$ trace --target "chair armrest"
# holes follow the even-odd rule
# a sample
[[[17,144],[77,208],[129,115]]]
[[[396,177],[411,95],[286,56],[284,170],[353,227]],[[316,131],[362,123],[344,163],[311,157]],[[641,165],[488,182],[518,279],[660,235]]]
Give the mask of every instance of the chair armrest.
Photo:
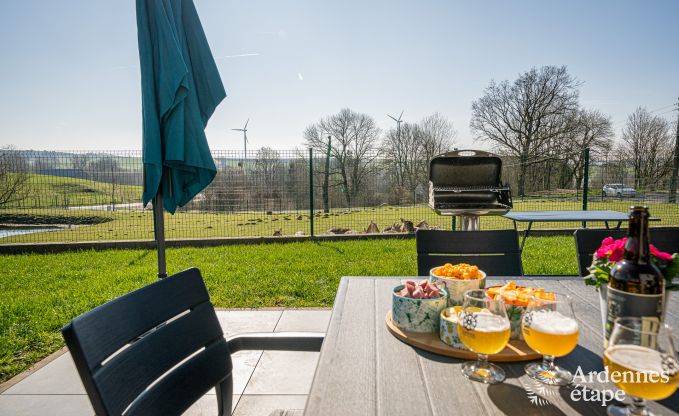
[[[240,334],[226,339],[229,349],[233,353],[243,350],[277,350],[300,351],[320,351],[325,335],[324,333],[316,332],[279,332],[277,333],[250,333]]]

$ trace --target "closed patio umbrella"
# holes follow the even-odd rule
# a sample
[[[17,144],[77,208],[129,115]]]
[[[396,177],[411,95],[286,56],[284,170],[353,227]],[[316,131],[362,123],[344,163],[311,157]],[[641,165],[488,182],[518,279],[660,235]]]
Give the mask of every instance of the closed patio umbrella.
[[[143,125],[144,205],[153,200],[154,228],[158,249],[158,274],[161,278],[166,276],[163,207],[171,213],[187,203],[213,180],[217,171],[208,146],[204,130],[209,119],[226,94],[196,10],[192,0],[137,0],[136,5],[142,93]]]

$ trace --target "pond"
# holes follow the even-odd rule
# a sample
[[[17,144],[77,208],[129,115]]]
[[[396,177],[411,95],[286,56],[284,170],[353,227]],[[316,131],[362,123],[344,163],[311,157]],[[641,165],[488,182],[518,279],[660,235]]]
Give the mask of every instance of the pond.
[[[0,238],[4,238],[19,235],[35,233],[42,232],[58,230],[61,228],[59,227],[45,227],[35,228],[21,227],[23,228],[7,229],[0,229]]]

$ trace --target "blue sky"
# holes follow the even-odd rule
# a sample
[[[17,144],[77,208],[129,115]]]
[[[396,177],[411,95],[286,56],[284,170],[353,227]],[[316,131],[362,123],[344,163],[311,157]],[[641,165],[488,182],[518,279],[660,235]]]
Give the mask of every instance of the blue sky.
[[[403,108],[405,121],[416,121],[436,110],[453,120],[461,146],[474,147],[468,127],[471,103],[492,80],[511,79],[535,65],[568,65],[570,73],[582,81],[581,103],[611,115],[618,135],[626,116],[641,104],[668,119],[675,116],[671,107],[679,95],[678,1],[450,1],[286,0],[268,1],[194,0],[228,94],[211,120],[206,132],[212,149],[241,149],[241,133],[232,131],[250,117],[249,148],[268,146],[284,150],[301,144],[303,128],[312,122],[345,106],[372,115],[383,129],[392,126],[385,113],[399,113]],[[141,123],[139,75],[134,1],[52,0],[4,0],[0,5],[0,81],[0,145],[14,144],[20,148],[47,149],[140,149]]]

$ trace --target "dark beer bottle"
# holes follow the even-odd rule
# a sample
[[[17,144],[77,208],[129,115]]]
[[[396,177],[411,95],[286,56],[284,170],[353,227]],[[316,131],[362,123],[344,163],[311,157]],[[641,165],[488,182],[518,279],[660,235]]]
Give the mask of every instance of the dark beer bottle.
[[[606,341],[609,337],[616,317],[639,317],[643,319],[644,330],[658,330],[662,315],[664,295],[664,279],[661,272],[651,261],[649,234],[649,213],[647,207],[633,206],[629,215],[629,224],[627,241],[624,247],[624,257],[611,270],[608,283],[607,300]]]

